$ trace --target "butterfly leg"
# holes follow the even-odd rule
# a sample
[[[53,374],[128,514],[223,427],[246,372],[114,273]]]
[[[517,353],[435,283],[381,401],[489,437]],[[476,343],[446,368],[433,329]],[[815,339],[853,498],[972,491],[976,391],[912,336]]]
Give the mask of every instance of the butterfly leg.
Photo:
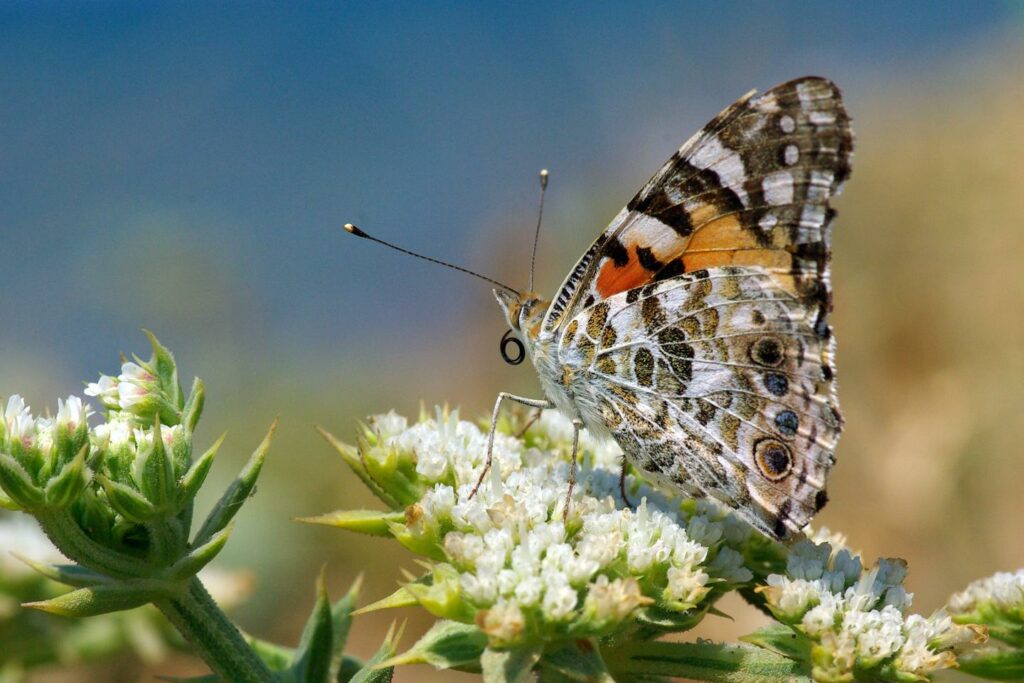
[[[627,469],[628,464],[625,456],[623,456],[620,473],[619,485],[621,497],[628,508],[633,508],[635,507],[627,495],[625,486]]]
[[[572,421],[574,430],[569,481],[563,513],[563,524],[567,521],[570,505],[571,497],[576,482],[578,451],[579,433],[583,426],[582,421],[577,418]]]
[[[478,480],[468,498],[473,498],[482,484],[492,464],[494,440],[501,407],[503,401],[510,400],[531,407],[541,409],[554,408],[554,404],[547,400],[532,399],[518,396],[505,392],[500,392],[498,396],[494,407],[488,439],[486,462]]]
[[[516,438],[522,438],[533,424],[537,422],[540,418],[542,414],[542,409],[537,409],[532,416],[526,423],[515,435]]]

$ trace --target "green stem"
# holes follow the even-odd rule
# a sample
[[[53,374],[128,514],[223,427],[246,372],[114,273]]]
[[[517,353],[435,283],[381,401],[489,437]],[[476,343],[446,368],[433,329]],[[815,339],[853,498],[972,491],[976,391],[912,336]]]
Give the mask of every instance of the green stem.
[[[218,607],[199,580],[193,577],[188,583],[185,591],[176,598],[158,601],[156,605],[219,677],[232,683],[271,683],[274,679],[273,674],[255,653],[235,626]]]
[[[106,547],[90,539],[66,509],[42,510],[33,512],[44,532],[65,556],[85,567],[118,578],[140,578],[152,576],[156,570],[140,559],[123,554]]]

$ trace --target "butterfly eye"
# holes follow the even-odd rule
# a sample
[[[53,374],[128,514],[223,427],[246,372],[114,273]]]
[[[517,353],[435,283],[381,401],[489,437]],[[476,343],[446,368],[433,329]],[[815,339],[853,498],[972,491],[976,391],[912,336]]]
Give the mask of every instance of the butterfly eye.
[[[525,348],[522,342],[514,334],[513,330],[509,329],[503,336],[500,343],[500,349],[502,357],[507,364],[514,365],[521,364],[525,358]],[[509,345],[513,346],[517,351],[510,354],[509,349]]]

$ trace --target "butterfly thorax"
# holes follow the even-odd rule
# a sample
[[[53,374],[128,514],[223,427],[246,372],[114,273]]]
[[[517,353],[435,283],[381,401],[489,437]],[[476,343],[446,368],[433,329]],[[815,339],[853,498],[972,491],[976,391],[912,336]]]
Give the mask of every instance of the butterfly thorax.
[[[576,374],[559,354],[559,328],[545,329],[543,321],[550,308],[551,302],[533,293],[516,293],[495,289],[495,294],[515,337],[522,342],[530,359],[537,371],[545,396],[568,418],[582,420],[594,436],[600,438],[608,436],[608,430],[585,390],[586,379]]]

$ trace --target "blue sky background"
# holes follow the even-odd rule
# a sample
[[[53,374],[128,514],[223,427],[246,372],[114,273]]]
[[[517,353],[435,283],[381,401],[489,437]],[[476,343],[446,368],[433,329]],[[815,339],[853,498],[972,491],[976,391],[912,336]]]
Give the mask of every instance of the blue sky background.
[[[116,3],[7,2],[0,6],[0,231],[2,242],[0,347],[62,358],[72,376],[90,373],[116,349],[138,347],[138,327],[151,326],[179,350],[200,342],[233,344],[240,353],[260,358],[385,343],[396,354],[459,325],[466,306],[491,306],[487,289],[466,279],[345,239],[338,226],[351,220],[408,246],[523,281],[535,200],[535,172],[546,165],[553,175],[545,245],[569,244],[543,260],[542,286],[552,289],[574,256],[676,146],[718,110],[743,93],[807,73],[827,74],[843,86],[853,108],[876,92],[934,79],[1021,28],[1019,4],[1001,2],[465,3]]]

